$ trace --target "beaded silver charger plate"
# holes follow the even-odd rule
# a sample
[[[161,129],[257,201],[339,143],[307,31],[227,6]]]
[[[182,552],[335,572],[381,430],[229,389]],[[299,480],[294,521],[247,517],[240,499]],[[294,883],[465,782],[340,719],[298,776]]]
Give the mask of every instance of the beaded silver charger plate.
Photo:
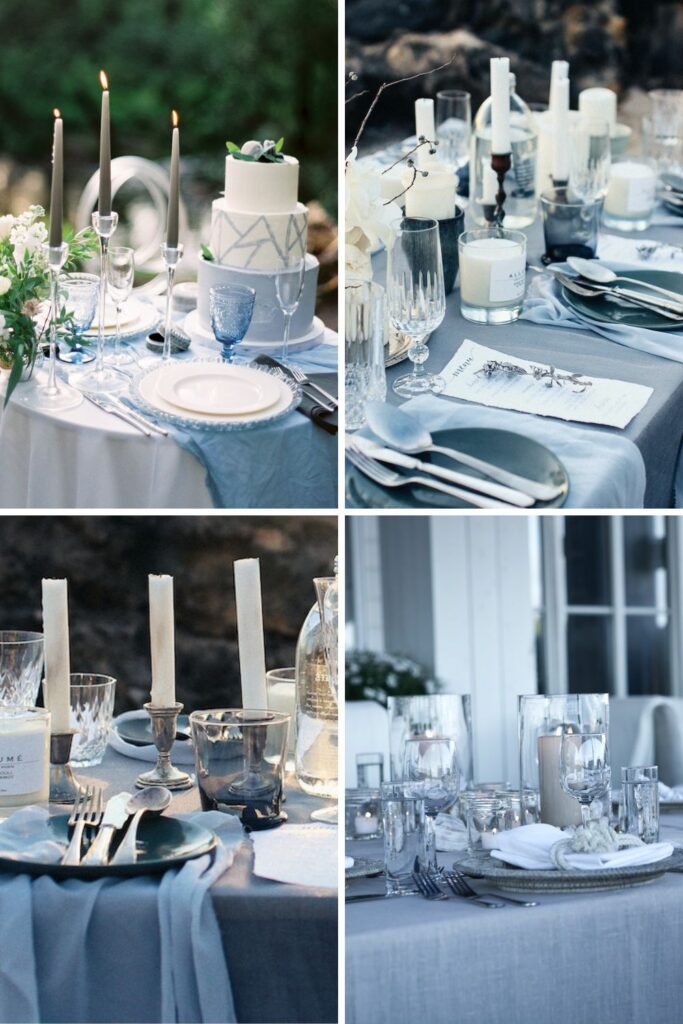
[[[287,374],[277,368],[261,367],[251,367],[257,372],[266,374],[277,379],[281,386],[282,395],[275,404],[258,413],[241,415],[195,415],[171,405],[155,392],[154,378],[164,366],[156,365],[139,374],[132,380],[130,399],[139,409],[153,418],[181,428],[223,432],[253,429],[272,424],[284,418],[297,408],[301,401],[302,393],[300,386]],[[182,365],[219,364],[223,361],[217,357],[209,359],[182,360]]]
[[[507,866],[500,862],[495,865],[467,858],[454,862],[455,869],[471,877],[484,879],[502,890],[557,893],[568,892],[596,891],[627,888],[652,881],[669,871],[683,871],[683,850],[676,849],[670,857],[651,864],[593,871],[575,870],[528,870]]]
[[[370,877],[381,874],[384,870],[384,864],[382,860],[377,859],[355,858],[354,863],[351,867],[345,869],[345,878],[348,879]]]

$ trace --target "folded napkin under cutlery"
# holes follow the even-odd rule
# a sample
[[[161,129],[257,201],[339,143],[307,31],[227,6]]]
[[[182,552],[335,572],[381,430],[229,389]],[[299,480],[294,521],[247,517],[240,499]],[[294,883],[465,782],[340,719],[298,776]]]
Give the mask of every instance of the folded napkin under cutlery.
[[[491,851],[491,856],[510,865],[531,870],[552,870],[556,867],[551,858],[550,852],[553,846],[567,837],[567,833],[557,827],[542,823],[536,823],[501,832],[497,838],[497,848]],[[591,853],[568,853],[565,858],[570,867],[586,871],[622,868],[653,863],[671,856],[674,848],[671,843],[656,843],[619,850]]]
[[[285,883],[336,889],[338,884],[337,873],[338,852],[337,847],[337,827],[325,824],[308,823],[304,824],[287,824],[284,828],[249,833],[254,850],[254,875]]]
[[[324,400],[305,384],[302,384],[302,400],[297,410],[332,435],[336,435],[338,431],[338,410],[331,412],[321,404]],[[334,395],[338,388],[337,373],[315,373],[314,378],[317,383],[328,392]],[[258,365],[278,369],[295,380],[286,367],[270,356],[264,355],[259,355],[254,362]]]

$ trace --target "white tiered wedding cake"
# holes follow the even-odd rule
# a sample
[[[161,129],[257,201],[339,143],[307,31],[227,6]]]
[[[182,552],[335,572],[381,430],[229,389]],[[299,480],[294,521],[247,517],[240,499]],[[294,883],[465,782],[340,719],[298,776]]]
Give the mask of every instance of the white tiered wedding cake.
[[[198,307],[187,326],[191,333],[213,337],[210,320],[209,291],[214,286],[235,283],[245,284],[255,289],[256,297],[253,318],[244,342],[268,349],[281,346],[285,320],[277,302],[276,281],[278,271],[304,257],[306,264],[304,285],[300,304],[292,320],[290,347],[307,347],[322,341],[325,326],[314,316],[319,262],[306,251],[308,210],[298,199],[299,162],[294,158],[280,153],[269,143],[247,142],[241,150],[229,143],[231,151],[226,158],[225,195],[213,201],[209,249],[203,248],[198,267]]]

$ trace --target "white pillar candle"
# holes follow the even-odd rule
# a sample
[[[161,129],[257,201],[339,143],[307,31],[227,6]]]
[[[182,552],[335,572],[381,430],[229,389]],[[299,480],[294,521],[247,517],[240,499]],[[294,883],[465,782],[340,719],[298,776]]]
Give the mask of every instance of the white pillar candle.
[[[70,730],[70,668],[67,579],[43,579],[42,585],[45,679],[45,705],[51,714],[51,733],[62,734]]]
[[[152,681],[150,703],[156,707],[170,707],[176,703],[175,690],[174,600],[173,577],[166,575],[149,575],[149,588],[150,637],[151,645]]]
[[[581,814],[579,802],[564,792],[560,782],[560,755],[562,740],[562,734],[538,736],[539,783],[540,797],[540,818],[542,822],[560,827],[581,824]]]
[[[610,180],[604,208],[606,214],[627,219],[635,219],[650,215],[655,203],[656,181],[655,171],[648,164],[629,160],[614,162],[611,167]]]
[[[596,87],[583,90],[578,96],[578,108],[581,115],[587,120],[592,120],[606,122],[610,125],[610,132],[612,133],[617,121],[617,97],[614,91],[606,88]]]
[[[239,655],[243,708],[262,710],[267,707],[266,676],[259,559],[239,559],[234,565]]]
[[[415,102],[415,114],[416,134],[418,141],[421,135],[426,139],[434,142],[436,138],[434,103],[433,99],[425,98],[418,98]],[[421,167],[428,162],[430,156],[429,151],[430,146],[422,145],[418,150],[416,156],[417,165]]]
[[[556,82],[560,80],[569,78],[569,62],[564,60],[554,60],[551,65],[551,73],[549,99],[549,108],[552,109],[553,101],[553,88]]]
[[[552,109],[553,131],[552,176],[555,182],[567,182],[569,178],[569,94],[570,86],[569,79],[559,79],[554,83]]]
[[[354,831],[356,835],[372,835],[376,833],[379,826],[378,817],[370,812],[365,812],[367,813],[354,815]]]
[[[492,109],[492,136],[491,149],[492,155],[508,154],[511,150],[510,137],[510,63],[508,58],[490,58],[490,69]]]
[[[288,732],[287,753],[292,755],[295,749],[296,731],[296,695],[295,682],[284,681],[275,683],[271,681],[268,691],[267,705],[269,710],[290,715],[290,720]]]
[[[459,260],[461,300],[468,305],[483,309],[514,304],[522,299],[525,286],[525,256],[522,246],[512,239],[491,237],[474,239],[461,247]]]
[[[0,708],[0,821],[17,808],[37,804],[47,804],[49,789],[49,750],[50,716],[40,709]]]
[[[418,172],[414,184],[410,185],[414,173],[409,167],[404,176],[404,187],[411,185],[405,195],[405,213],[409,217],[432,218],[438,220],[452,219],[455,215],[457,180],[457,176],[454,171],[439,161],[432,159],[424,168],[427,172],[427,177]]]
[[[491,830],[493,831],[481,833],[481,845],[484,850],[489,850],[497,849],[499,844],[499,838],[500,832],[496,829]]]

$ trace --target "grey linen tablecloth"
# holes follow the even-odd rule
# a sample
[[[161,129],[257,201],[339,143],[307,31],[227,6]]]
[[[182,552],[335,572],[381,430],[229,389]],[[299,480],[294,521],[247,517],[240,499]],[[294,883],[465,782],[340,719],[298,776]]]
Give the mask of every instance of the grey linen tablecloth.
[[[324,1024],[337,1021],[337,894],[328,889],[287,885],[257,877],[252,873],[253,853],[247,844],[242,844],[232,866],[214,887],[212,893],[232,985],[234,1001],[238,1020],[247,1024],[275,1024],[281,1022]],[[101,766],[76,772],[78,777],[107,783],[106,796],[124,790],[134,792],[136,775],[149,768],[149,763],[135,760],[108,750]],[[287,788],[286,810],[292,823],[309,821],[310,811],[327,803],[304,796],[292,779]],[[135,994],[119,980],[119,987],[110,993],[112,1020],[137,1019],[129,1013],[135,1002]],[[197,787],[174,795],[169,813],[180,813],[200,810]],[[118,999],[124,1000],[127,1015],[117,1015]]]
[[[679,1024],[683,1018],[683,975],[680,968],[683,945],[683,874],[671,873],[648,884],[627,889],[572,895],[538,895],[539,907],[489,910],[458,899],[431,903],[416,895],[346,906],[346,1024],[500,1024]],[[683,815],[662,815],[660,838],[683,845]],[[381,847],[374,843],[351,843],[355,856],[373,856]],[[379,879],[350,883],[353,892],[381,890]],[[454,854],[439,854],[441,863],[452,863]]]
[[[434,373],[442,370],[466,338],[516,357],[536,360],[568,370],[592,376],[622,380],[650,386],[655,390],[646,406],[622,433],[637,445],[643,457],[647,473],[645,508],[672,508],[674,477],[683,435],[683,364],[626,348],[592,333],[538,325],[522,320],[510,325],[493,327],[467,322],[460,313],[458,288],[447,298],[446,318],[429,342],[430,354],[426,367]],[[528,238],[527,261],[538,266],[544,249],[542,227],[538,220],[526,233]],[[653,227],[640,236],[679,244],[683,239],[683,231],[674,227]],[[406,361],[387,371],[387,398],[394,405],[404,401],[391,390],[392,381],[411,367]],[[376,280],[382,281],[385,275],[386,255],[380,252],[373,262]],[[614,428],[594,426],[598,445],[600,433]]]

